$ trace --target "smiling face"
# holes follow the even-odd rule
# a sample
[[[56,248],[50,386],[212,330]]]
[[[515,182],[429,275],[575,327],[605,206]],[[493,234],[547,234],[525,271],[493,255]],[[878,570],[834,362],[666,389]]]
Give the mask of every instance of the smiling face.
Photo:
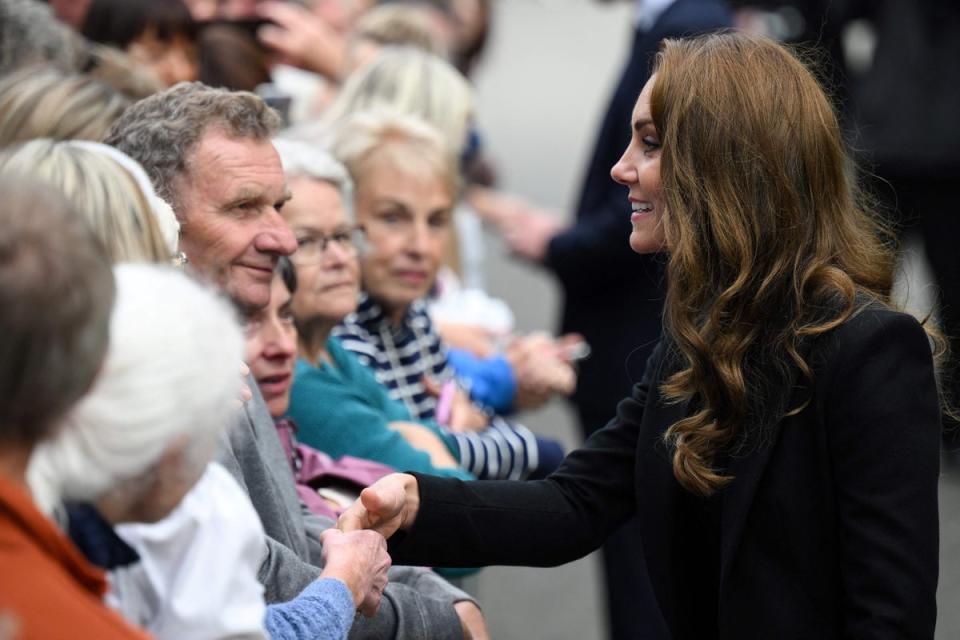
[[[377,152],[368,161],[357,181],[356,209],[358,221],[366,228],[367,250],[360,261],[364,288],[394,322],[398,322],[412,303],[429,292],[441,263],[450,236],[454,199],[443,179],[427,170],[414,173],[397,168],[396,163],[384,157],[383,152]]]
[[[651,118],[650,97],[655,79],[654,75],[645,85],[635,106],[631,122],[632,134],[630,143],[620,159],[611,170],[611,175],[615,181],[628,187],[629,191],[628,198],[631,205],[631,221],[633,229],[629,240],[631,248],[638,253],[652,253],[666,249],[666,242],[663,218],[665,211],[660,174],[661,140]]]
[[[297,334],[294,324],[292,308],[292,296],[279,275],[273,278],[269,305],[254,313],[248,320],[246,332],[246,361],[273,418],[283,417],[287,410],[295,362]]]
[[[292,254],[297,247],[294,235],[278,212],[288,197],[278,153],[269,141],[232,138],[215,129],[204,134],[188,162],[187,172],[174,184],[181,205],[181,247],[193,268],[221,287],[242,310],[248,314],[266,305],[270,299],[270,287],[278,256]]]
[[[291,181],[292,198],[284,208],[283,214],[293,231],[299,244],[307,248],[307,243],[328,237],[325,249],[320,256],[311,260],[306,260],[295,254],[293,258],[297,271],[298,285],[294,300],[293,311],[301,326],[319,327],[327,333],[346,316],[355,310],[359,292],[359,267],[355,248],[351,245],[345,245],[329,238],[347,236],[354,226],[348,218],[338,189],[329,183],[309,178],[296,178]]]

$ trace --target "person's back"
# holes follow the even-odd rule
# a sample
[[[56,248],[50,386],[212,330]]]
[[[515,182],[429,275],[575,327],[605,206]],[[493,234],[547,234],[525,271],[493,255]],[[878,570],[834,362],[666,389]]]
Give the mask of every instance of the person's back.
[[[102,573],[87,563],[51,520],[39,511],[26,487],[26,467],[34,447],[58,431],[64,414],[88,388],[106,352],[107,321],[113,297],[113,283],[107,260],[89,230],[64,199],[27,180],[0,180],[5,205],[0,210],[0,312],[0,540],[0,612],[8,613],[23,639],[75,638],[79,629],[89,637],[108,639],[147,637],[105,607],[101,600],[107,585]]]

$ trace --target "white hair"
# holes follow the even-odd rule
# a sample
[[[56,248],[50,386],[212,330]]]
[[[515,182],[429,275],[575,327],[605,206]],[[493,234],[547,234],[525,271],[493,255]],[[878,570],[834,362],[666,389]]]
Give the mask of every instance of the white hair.
[[[65,500],[93,501],[125,481],[135,480],[150,470],[174,441],[187,436],[187,464],[201,469],[212,453],[214,440],[227,425],[239,396],[244,342],[235,312],[227,302],[172,267],[146,264],[121,264],[114,267],[117,292],[111,319],[109,345],[104,365],[90,392],[70,411],[60,432],[35,450],[27,475],[36,503],[49,514]]]
[[[344,210],[350,219],[354,219],[354,186],[346,167],[330,153],[316,145],[289,138],[276,138],[272,141],[280,157],[285,175],[289,178],[303,177],[326,182],[338,190]]]

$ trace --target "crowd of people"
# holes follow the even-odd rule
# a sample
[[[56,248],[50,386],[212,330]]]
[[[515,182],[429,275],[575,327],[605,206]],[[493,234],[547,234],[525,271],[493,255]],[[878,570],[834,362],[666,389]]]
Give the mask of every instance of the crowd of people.
[[[944,355],[952,337],[950,309],[940,310],[948,333],[901,311],[893,295],[895,232],[862,193],[844,146],[843,124],[817,78],[791,50],[770,37],[732,28],[736,17],[720,0],[639,1],[632,51],[602,125],[572,225],[530,202],[500,193],[478,126],[469,75],[483,51],[494,7],[488,0],[49,0],[0,0],[0,638],[482,639],[490,636],[480,603],[463,588],[463,577],[492,564],[554,565],[604,547],[611,638],[932,637],[936,617],[938,481],[942,415],[954,416]],[[561,334],[517,332],[508,306],[485,290],[482,224],[500,233],[518,258],[545,266],[559,278],[566,295]],[[571,453],[516,417],[565,396],[576,406],[586,443]]]

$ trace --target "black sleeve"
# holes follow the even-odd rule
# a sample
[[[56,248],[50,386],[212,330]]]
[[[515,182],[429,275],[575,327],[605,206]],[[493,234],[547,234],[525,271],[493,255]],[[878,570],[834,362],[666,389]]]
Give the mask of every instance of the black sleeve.
[[[537,481],[462,481],[417,474],[421,503],[416,522],[407,534],[400,533],[391,538],[391,554],[396,563],[465,567],[498,564],[540,566],[553,566],[574,560],[599,547],[610,533],[630,516],[636,508],[634,474],[638,433],[651,380],[662,350],[659,346],[650,357],[643,380],[635,386],[632,395],[618,405],[616,418],[588,439],[583,447],[569,454],[559,469],[546,479]]]
[[[938,573],[938,497],[940,413],[929,341],[916,320],[904,314],[887,312],[865,312],[841,329],[830,369],[825,410],[831,465],[835,473],[841,548],[841,574],[845,608],[843,637],[849,638],[933,638],[936,615],[936,593]]]

